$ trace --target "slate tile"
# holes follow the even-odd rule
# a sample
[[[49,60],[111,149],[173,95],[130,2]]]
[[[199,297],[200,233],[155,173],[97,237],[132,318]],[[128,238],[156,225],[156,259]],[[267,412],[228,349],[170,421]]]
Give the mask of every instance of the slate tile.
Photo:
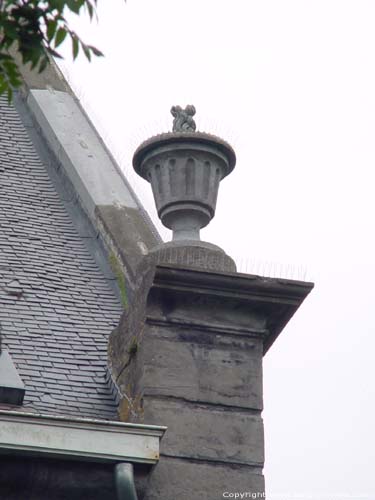
[[[25,292],[21,299],[0,297],[0,320],[2,324],[4,346],[8,346],[26,384],[25,406],[30,411],[87,416],[98,418],[116,418],[116,410],[102,374],[106,364],[106,345],[110,332],[120,319],[121,307],[109,284],[86,248],[85,239],[80,236],[64,207],[20,120],[17,111],[9,106],[4,99],[0,98],[0,154],[2,173],[0,204],[0,284],[6,283],[6,279],[17,277]],[[73,388],[77,394],[82,394],[81,406],[77,405]]]

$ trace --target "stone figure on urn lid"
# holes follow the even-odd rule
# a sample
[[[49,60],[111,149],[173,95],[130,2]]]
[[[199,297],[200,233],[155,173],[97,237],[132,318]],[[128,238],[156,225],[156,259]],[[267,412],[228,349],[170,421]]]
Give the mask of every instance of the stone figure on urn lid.
[[[179,105],[171,107],[171,113],[174,118],[173,125],[173,132],[194,132],[196,129],[196,125],[194,119],[192,118],[196,112],[194,105],[187,105],[184,110]]]

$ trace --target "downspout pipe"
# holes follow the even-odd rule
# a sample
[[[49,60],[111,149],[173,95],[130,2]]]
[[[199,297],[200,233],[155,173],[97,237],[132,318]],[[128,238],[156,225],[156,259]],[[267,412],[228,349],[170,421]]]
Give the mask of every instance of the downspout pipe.
[[[115,479],[117,495],[117,500],[138,500],[137,494],[134,481],[134,476],[133,465],[130,463],[120,463],[115,466]]]

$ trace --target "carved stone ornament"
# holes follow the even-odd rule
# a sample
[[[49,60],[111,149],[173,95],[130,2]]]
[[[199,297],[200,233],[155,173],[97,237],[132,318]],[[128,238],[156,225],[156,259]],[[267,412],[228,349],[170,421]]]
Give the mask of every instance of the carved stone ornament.
[[[171,113],[174,118],[173,125],[173,132],[177,132],[194,131],[196,130],[196,125],[194,119],[192,118],[196,112],[194,105],[187,105],[184,110],[179,106],[173,106],[171,109]]]
[[[175,105],[172,109],[172,113],[176,113],[172,132],[158,135],[151,138],[142,143],[135,152],[133,159],[133,165],[136,172],[151,184],[159,217],[164,225],[173,231],[173,241],[200,241],[199,233],[201,228],[206,226],[214,216],[219,185],[220,181],[233,170],[236,160],[235,154],[230,145],[218,137],[205,133],[194,131],[195,124],[191,117],[195,112],[194,106],[188,106],[183,110]]]

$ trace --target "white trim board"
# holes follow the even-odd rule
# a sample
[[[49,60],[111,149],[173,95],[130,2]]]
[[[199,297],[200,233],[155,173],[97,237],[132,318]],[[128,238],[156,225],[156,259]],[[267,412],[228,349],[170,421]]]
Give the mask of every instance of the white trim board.
[[[131,424],[84,419],[69,418],[0,410],[0,453],[17,452],[24,454],[34,454],[47,457],[59,457],[67,459],[79,458],[103,462],[133,462],[155,464],[159,458],[159,443],[167,427]]]

